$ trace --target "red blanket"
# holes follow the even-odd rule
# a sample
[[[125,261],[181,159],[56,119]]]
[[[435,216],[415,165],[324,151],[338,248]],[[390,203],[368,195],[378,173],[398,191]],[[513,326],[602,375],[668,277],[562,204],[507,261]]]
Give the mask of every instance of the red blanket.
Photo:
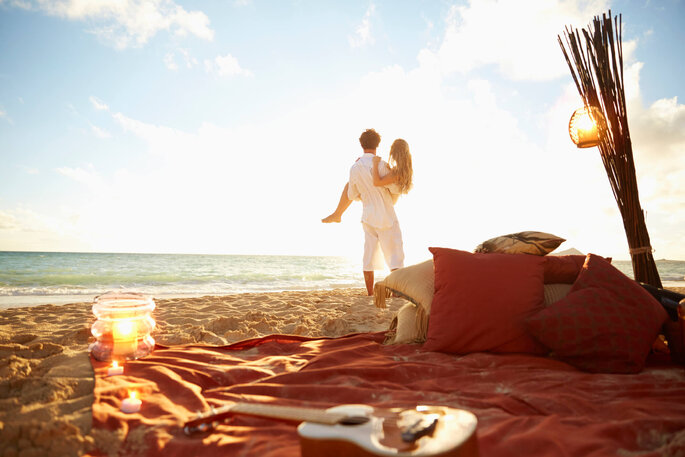
[[[293,336],[274,335],[221,347],[195,346],[157,347],[149,357],[126,363],[124,376],[106,377],[107,364],[92,360],[96,378],[93,426],[101,437],[110,436],[121,444],[120,455],[171,456],[299,456],[299,439],[294,425],[262,418],[237,416],[208,434],[185,436],[181,425],[197,412],[234,401],[326,408],[340,404],[366,404],[382,408],[413,407],[419,404],[450,406],[471,411],[479,418],[477,433],[481,456],[520,456],[524,449],[528,456],[685,456],[685,368],[676,365],[651,363],[642,373],[631,375],[588,374],[549,358],[521,355],[501,355],[480,353],[458,356],[424,351],[417,345],[383,346],[383,333],[354,335],[332,339],[311,339]],[[128,387],[140,391],[143,402],[139,413],[125,414],[118,410]]]

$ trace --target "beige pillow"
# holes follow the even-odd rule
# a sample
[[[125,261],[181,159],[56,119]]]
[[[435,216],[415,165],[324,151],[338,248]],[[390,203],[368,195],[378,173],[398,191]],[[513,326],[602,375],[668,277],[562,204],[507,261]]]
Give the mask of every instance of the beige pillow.
[[[430,311],[434,293],[434,277],[433,260],[430,259],[421,263],[398,269],[392,272],[382,281],[377,282],[374,287],[374,300],[377,307],[385,309],[386,298],[393,294],[406,299],[415,305],[413,324],[415,328],[413,340],[417,342],[424,341],[426,336]],[[397,329],[406,324],[409,312],[405,310],[406,315],[401,321],[398,317]]]
[[[429,259],[421,263],[414,265],[398,269],[392,272],[382,281],[376,283],[374,290],[375,303],[378,308],[385,308],[385,298],[393,292],[430,312],[430,309],[434,293],[434,273],[433,260]],[[385,289],[387,293],[376,293],[379,288]]]
[[[386,344],[403,344],[416,342],[420,340],[416,323],[417,319],[417,313],[418,307],[414,304],[409,302],[402,306],[391,323],[389,331],[384,342]]]
[[[543,232],[531,231],[525,231],[491,238],[477,246],[474,252],[481,253],[498,253],[521,254],[530,254],[543,256],[553,251],[562,243],[566,240],[557,236]]]
[[[546,306],[548,306],[564,298],[569,292],[573,284],[563,284],[559,283],[557,284],[544,284],[544,302]]]

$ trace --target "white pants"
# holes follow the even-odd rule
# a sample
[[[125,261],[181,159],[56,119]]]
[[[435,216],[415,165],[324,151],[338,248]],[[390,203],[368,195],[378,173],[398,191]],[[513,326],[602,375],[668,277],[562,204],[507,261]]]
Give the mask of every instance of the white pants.
[[[362,222],[365,236],[363,263],[363,271],[373,271],[383,269],[383,263],[380,257],[381,251],[390,270],[398,269],[403,267],[404,257],[402,236],[398,222],[396,221],[393,226],[387,229],[378,229],[372,226]]]

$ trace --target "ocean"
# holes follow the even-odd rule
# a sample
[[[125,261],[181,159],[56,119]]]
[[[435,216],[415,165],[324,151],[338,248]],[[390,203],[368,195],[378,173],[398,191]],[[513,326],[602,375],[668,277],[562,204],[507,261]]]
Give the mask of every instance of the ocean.
[[[0,252],[0,309],[21,306],[31,306],[50,303],[57,304],[90,301],[97,295],[113,290],[135,290],[159,298],[210,295],[221,295],[250,292],[273,292],[291,290],[305,290],[364,287],[359,263],[344,257],[314,256],[137,254],[101,253],[21,252]],[[664,287],[685,287],[685,261],[656,260]],[[632,278],[631,261],[616,261],[612,264]],[[383,278],[384,273],[377,272],[377,280]]]

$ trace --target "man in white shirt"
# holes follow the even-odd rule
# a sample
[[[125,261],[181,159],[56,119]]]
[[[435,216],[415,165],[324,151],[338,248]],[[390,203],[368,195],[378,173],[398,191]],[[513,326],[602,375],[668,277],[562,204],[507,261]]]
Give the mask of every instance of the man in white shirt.
[[[350,178],[342,193],[338,206],[332,214],[321,220],[325,223],[340,222],[342,214],[349,206],[353,200],[361,200],[363,205],[362,216],[361,220],[365,235],[365,241],[363,263],[363,272],[368,295],[373,295],[374,275],[374,270],[382,268],[382,263],[379,257],[381,250],[389,269],[394,270],[403,266],[404,257],[402,237],[399,225],[393,205],[397,199],[397,195],[392,194],[387,187],[374,186],[372,173],[373,159],[380,141],[380,136],[374,129],[367,129],[359,138],[364,153],[350,169]],[[389,167],[385,161],[381,161],[379,165],[379,173],[382,177],[389,172]]]

